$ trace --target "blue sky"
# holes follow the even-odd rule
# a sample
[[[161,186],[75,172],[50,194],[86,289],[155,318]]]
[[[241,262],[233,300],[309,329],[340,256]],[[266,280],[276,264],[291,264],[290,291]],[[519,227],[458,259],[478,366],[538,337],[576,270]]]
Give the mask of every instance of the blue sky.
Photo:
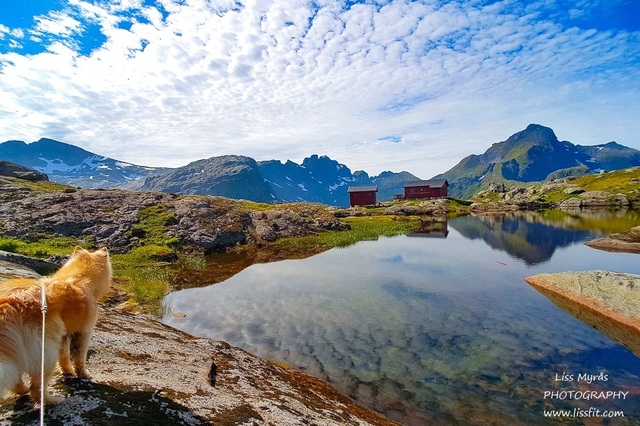
[[[220,0],[24,0],[0,2],[0,141],[17,139],[29,142],[47,136],[114,158],[150,166],[180,166],[197,159],[226,154],[248,155],[258,160],[277,159],[299,161],[313,153],[326,154],[350,167],[374,173],[407,170],[425,179],[445,171],[469,154],[482,152],[533,122],[552,127],[560,139],[587,146],[613,140],[640,150],[640,3],[635,0],[444,1]]]

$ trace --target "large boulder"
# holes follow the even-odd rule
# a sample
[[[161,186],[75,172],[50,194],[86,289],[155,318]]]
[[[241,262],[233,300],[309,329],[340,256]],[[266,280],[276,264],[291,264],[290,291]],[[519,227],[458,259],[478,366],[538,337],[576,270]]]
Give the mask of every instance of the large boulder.
[[[631,349],[636,355],[640,356],[640,275],[603,271],[567,271],[560,273],[546,273],[524,278],[527,282],[563,309],[617,341]]]

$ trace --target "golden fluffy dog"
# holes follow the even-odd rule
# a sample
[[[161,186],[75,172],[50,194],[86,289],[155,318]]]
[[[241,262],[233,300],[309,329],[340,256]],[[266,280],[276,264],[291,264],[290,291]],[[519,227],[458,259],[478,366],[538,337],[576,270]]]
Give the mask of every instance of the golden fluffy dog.
[[[33,401],[38,400],[41,381],[45,383],[45,403],[59,403],[63,398],[51,396],[46,388],[58,360],[62,372],[82,378],[91,378],[85,364],[90,339],[97,319],[97,301],[110,290],[111,268],[107,248],[102,248],[92,253],[77,246],[70,259],[52,277],[41,280],[27,279],[14,279],[0,283],[0,390],[11,390],[20,394],[28,389],[21,379],[25,373],[31,377],[30,392]],[[41,335],[42,331],[41,288],[44,283],[48,307],[45,322],[45,342],[44,377],[41,377]]]

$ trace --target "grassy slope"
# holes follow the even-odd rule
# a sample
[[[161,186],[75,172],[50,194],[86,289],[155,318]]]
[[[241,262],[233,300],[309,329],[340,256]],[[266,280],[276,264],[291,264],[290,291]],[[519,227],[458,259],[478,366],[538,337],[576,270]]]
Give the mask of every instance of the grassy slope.
[[[564,187],[556,188],[544,193],[545,198],[549,201],[556,202],[571,198],[579,197],[579,194],[564,194],[564,188],[571,186],[576,186],[580,187],[586,191],[603,191],[612,193],[625,195],[631,201],[640,202],[640,166],[635,168],[627,169],[599,174],[591,174],[578,177],[574,179],[569,179]]]

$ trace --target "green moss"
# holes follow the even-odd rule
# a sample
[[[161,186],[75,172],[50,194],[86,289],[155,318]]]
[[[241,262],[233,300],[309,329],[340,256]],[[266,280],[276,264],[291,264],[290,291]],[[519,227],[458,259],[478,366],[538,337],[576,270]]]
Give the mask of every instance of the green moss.
[[[153,260],[154,256],[166,254],[168,250],[165,246],[155,245],[145,245],[134,249],[125,254],[115,254],[111,256],[114,284],[120,289],[128,293],[136,307],[145,312],[159,315],[161,311],[161,303],[163,298],[170,290],[171,273],[165,264]]]
[[[138,211],[138,223],[132,226],[130,231],[130,235],[144,240],[143,244],[152,244],[167,245],[167,243],[174,244],[174,240],[166,235],[167,228],[172,225],[176,224],[178,221],[176,217],[168,212],[168,207],[160,203]]]

